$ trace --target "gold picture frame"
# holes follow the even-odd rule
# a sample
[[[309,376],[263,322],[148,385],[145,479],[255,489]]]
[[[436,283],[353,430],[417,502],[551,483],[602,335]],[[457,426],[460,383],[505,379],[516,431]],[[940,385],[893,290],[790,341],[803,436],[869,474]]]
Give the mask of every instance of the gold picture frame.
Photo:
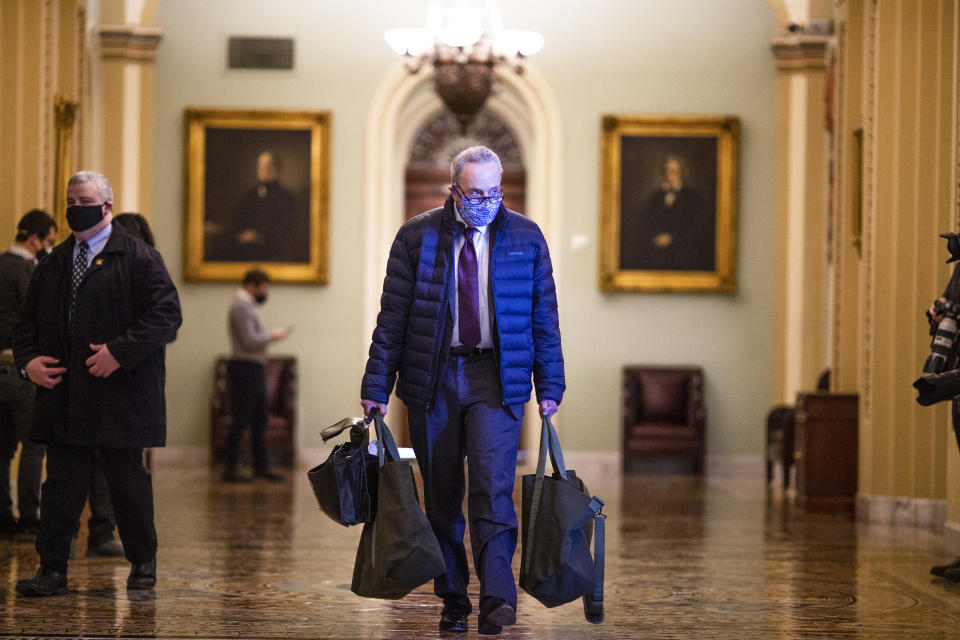
[[[736,238],[739,118],[732,116],[701,117],[606,115],[602,120],[600,287],[602,291],[694,291],[730,293],[736,291]]]
[[[275,282],[326,284],[328,280],[328,233],[330,114],[325,111],[301,111],[189,108],[185,111],[185,235],[184,270],[186,281],[240,281],[246,271],[255,267],[265,270]]]

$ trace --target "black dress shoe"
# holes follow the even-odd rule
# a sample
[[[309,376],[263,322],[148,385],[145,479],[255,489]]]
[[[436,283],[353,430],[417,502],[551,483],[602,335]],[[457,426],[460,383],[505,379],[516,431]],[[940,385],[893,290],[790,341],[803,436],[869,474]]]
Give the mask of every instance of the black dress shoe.
[[[485,635],[497,635],[501,633],[502,627],[511,625],[516,622],[516,610],[514,606],[499,598],[485,598],[480,607],[480,612],[478,618],[478,633]]]
[[[156,583],[156,556],[149,561],[141,564],[133,564],[127,582],[127,589],[153,589]]]
[[[950,563],[942,565],[936,565],[930,568],[930,574],[941,577],[945,577],[946,571],[952,569],[960,569],[960,556],[958,556]]]
[[[276,482],[282,481],[285,477],[269,469],[257,471],[253,474],[255,478],[260,478],[265,479],[269,481]]]
[[[238,483],[251,482],[251,478],[239,473],[234,469],[228,469],[223,472],[222,481],[228,483]]]
[[[124,555],[122,543],[114,538],[111,538],[102,542],[94,544],[89,544],[86,553],[87,557],[120,557]]]
[[[444,613],[441,618],[439,624],[439,630],[443,632],[456,633],[464,633],[468,631],[467,620],[467,614],[457,611]]]
[[[29,597],[42,597],[66,594],[68,592],[66,573],[50,568],[41,566],[33,578],[18,581],[16,585],[16,591],[21,595]]]
[[[960,567],[953,568],[947,568],[944,572],[943,577],[949,580],[956,582],[960,582]]]

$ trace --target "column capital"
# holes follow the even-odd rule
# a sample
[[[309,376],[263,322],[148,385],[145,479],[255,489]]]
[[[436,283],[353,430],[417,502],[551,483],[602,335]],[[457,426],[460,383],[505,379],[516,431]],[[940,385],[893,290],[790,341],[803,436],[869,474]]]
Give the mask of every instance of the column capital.
[[[163,35],[163,30],[158,27],[149,27],[131,24],[114,25],[106,24],[98,26],[97,30],[102,58],[107,59],[120,59],[128,61],[154,61],[156,50]]]
[[[790,35],[786,36],[778,36],[771,38],[771,49],[776,58],[778,70],[785,71],[821,70],[826,68],[827,53],[833,36],[811,35]]]

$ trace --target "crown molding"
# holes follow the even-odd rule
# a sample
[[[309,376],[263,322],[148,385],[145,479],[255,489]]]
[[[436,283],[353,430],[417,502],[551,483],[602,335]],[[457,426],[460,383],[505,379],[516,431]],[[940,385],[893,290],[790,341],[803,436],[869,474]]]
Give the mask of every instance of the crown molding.
[[[825,69],[828,50],[833,36],[813,35],[790,35],[788,36],[779,36],[771,38],[771,49],[776,59],[778,69],[788,71]]]
[[[129,24],[121,25],[101,25],[97,28],[101,54],[104,59],[120,59],[130,61],[154,61],[156,54],[156,50],[163,35],[163,30],[158,27],[147,27]]]

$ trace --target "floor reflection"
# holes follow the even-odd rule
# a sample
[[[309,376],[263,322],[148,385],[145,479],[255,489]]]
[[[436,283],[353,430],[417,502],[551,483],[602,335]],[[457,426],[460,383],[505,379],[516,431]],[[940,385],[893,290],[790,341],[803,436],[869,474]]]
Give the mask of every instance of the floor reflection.
[[[517,624],[503,631],[503,638],[568,639],[783,637],[937,637],[954,628],[960,615],[960,585],[929,577],[928,568],[944,558],[939,533],[924,530],[860,523],[848,512],[820,511],[796,506],[792,492],[765,485],[762,471],[711,472],[705,477],[659,473],[622,476],[610,458],[569,455],[568,463],[607,504],[606,622],[598,627],[585,623],[579,602],[549,610],[521,592]],[[220,484],[217,474],[205,466],[160,460],[153,463],[160,544],[157,590],[127,593],[125,586],[129,565],[123,560],[74,557],[69,574],[70,595],[45,599],[17,599],[13,584],[35,572],[37,559],[30,538],[0,538],[0,637],[45,636],[193,638],[436,638],[439,607],[429,585],[396,602],[361,599],[348,591],[360,527],[344,528],[319,512],[302,468],[283,483]],[[476,601],[479,587],[473,581],[469,592]]]

